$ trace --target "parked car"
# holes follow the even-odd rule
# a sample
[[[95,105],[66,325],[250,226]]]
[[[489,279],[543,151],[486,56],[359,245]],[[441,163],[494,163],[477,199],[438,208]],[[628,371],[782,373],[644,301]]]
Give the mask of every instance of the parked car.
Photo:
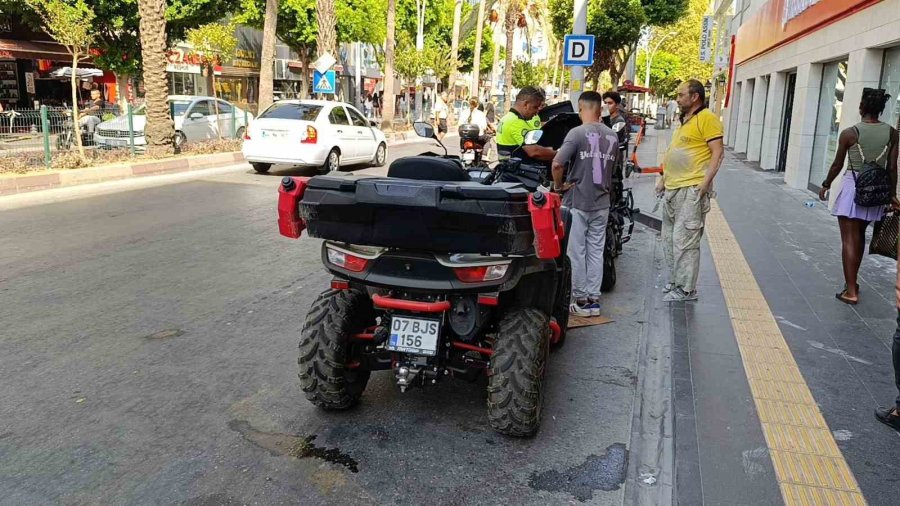
[[[175,145],[180,146],[184,143],[219,138],[240,138],[244,136],[248,122],[253,119],[253,115],[224,100],[203,96],[170,95],[168,99],[175,125]],[[129,145],[129,128],[127,115],[121,115],[111,120],[100,123],[95,130],[94,139],[95,145],[109,147],[124,147]],[[144,128],[146,123],[145,106],[141,105],[133,111],[134,144],[141,147],[145,146]]]
[[[384,166],[387,155],[386,136],[351,105],[340,102],[309,100],[284,100],[274,103],[259,115],[246,131],[242,150],[245,158],[257,172],[265,173],[275,164],[286,164],[294,166],[318,167],[322,173],[338,170],[342,165],[365,164]]]

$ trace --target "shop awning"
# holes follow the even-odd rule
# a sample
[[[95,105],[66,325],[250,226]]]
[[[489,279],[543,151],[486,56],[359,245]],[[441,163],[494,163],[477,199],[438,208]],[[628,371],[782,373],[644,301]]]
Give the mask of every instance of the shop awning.
[[[50,42],[41,42],[17,40],[5,39],[0,39],[0,58],[13,59],[17,58],[24,59],[38,59],[64,62],[65,61],[71,61],[71,56],[63,45]]]

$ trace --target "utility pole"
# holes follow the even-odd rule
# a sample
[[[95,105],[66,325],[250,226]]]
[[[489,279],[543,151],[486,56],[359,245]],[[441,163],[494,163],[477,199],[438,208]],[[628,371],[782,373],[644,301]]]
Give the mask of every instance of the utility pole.
[[[578,100],[584,88],[584,67],[580,66],[572,66],[571,70],[570,99],[576,111],[578,109]],[[573,34],[580,35],[586,34],[587,12],[588,0],[574,0]],[[562,51],[565,51],[565,46]]]
[[[483,31],[486,0],[481,0],[479,3],[479,8],[477,18],[476,33],[476,37],[474,49],[473,68],[473,78],[471,90],[473,96],[481,99],[480,90],[480,59]]]
[[[416,0],[417,29],[416,40],[416,49],[419,54],[424,50],[424,23],[426,0]],[[415,99],[416,115],[416,120],[421,122],[424,118],[423,111],[423,97],[422,76],[416,76],[416,95]]]
[[[646,71],[644,85],[645,89],[650,87],[650,75],[653,57],[654,57],[661,44],[668,38],[677,34],[673,31],[667,34],[659,40],[653,50],[647,52],[646,63]],[[649,50],[649,43],[648,45],[648,50]]]

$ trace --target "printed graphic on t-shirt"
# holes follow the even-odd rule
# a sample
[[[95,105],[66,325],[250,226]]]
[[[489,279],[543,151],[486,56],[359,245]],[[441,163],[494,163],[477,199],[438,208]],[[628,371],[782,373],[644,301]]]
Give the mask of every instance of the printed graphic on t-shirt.
[[[590,147],[590,151],[580,151],[579,156],[582,161],[588,158],[592,159],[592,178],[594,183],[602,185],[606,182],[605,173],[608,161],[615,161],[616,156],[612,153],[603,152],[600,146],[601,133],[595,132],[586,132],[586,136]],[[617,136],[606,136],[608,141],[612,145],[618,141]]]

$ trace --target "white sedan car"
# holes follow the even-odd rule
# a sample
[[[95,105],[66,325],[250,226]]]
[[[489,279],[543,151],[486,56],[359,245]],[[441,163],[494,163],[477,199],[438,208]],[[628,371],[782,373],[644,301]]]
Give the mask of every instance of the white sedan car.
[[[266,173],[274,163],[296,166],[318,167],[322,173],[338,170],[341,165],[365,164],[384,165],[387,155],[387,145],[384,133],[374,126],[353,106],[341,102],[308,100],[283,100],[275,103],[262,112],[246,131],[242,150],[244,157],[258,173]]]
[[[243,110],[224,100],[211,97],[200,96],[172,95],[167,98],[171,110],[174,115],[175,143],[178,147],[185,142],[207,140],[219,138],[240,138],[244,136],[247,123],[254,118],[252,114]],[[94,129],[94,141],[96,145],[110,147],[124,147],[129,145],[129,128],[127,116],[123,115],[101,123]],[[146,144],[144,129],[146,122],[145,105],[133,109],[132,123],[134,131],[134,145],[143,148]]]

